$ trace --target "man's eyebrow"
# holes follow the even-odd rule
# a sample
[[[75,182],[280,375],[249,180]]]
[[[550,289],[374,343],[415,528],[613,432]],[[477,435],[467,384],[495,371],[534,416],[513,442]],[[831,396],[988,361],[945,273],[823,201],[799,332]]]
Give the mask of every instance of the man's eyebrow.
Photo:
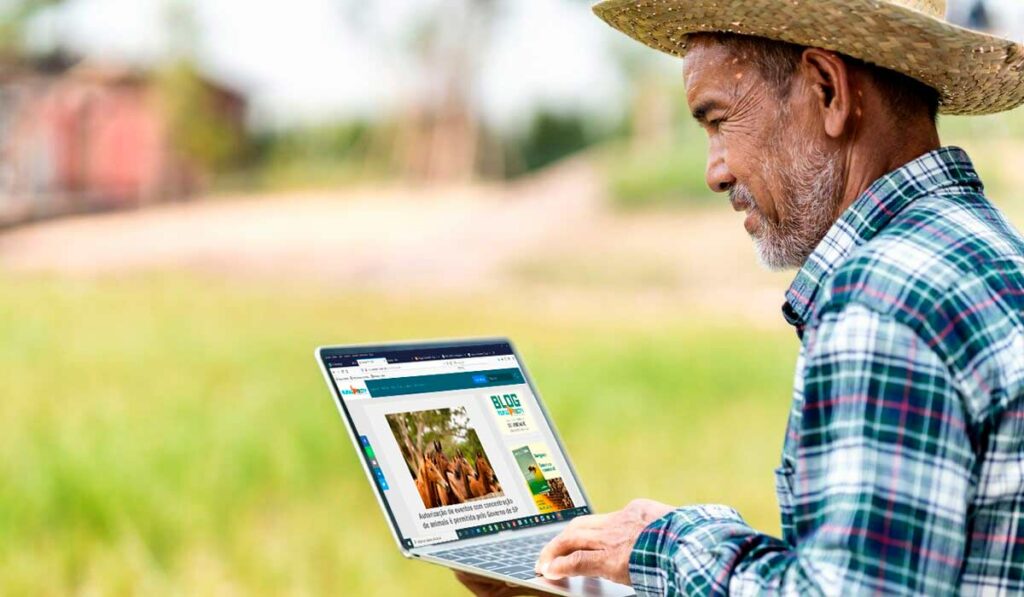
[[[706,113],[721,106],[715,99],[708,99],[701,102],[693,108],[692,113],[693,118],[699,122],[706,122]]]

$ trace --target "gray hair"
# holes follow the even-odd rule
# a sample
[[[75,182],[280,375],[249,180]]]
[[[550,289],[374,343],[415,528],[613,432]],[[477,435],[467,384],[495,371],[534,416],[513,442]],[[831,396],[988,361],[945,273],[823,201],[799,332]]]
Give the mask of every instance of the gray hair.
[[[716,43],[726,46],[733,55],[750,61],[757,69],[762,77],[780,99],[788,98],[791,87],[792,79],[806,46],[759,37],[719,32],[693,33],[688,36],[688,44]],[[867,72],[881,92],[888,100],[888,104],[894,116],[901,119],[911,119],[926,110],[932,123],[936,122],[939,104],[939,94],[937,90],[909,76],[844,55],[840,54],[848,66]]]

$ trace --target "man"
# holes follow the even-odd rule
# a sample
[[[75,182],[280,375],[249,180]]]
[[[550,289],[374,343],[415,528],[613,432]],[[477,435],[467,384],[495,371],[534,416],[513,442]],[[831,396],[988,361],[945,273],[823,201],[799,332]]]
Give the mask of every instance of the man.
[[[776,480],[784,537],[774,538],[754,531],[731,507],[708,505],[677,508],[641,499],[615,513],[578,518],[541,553],[536,571],[552,579],[575,575],[599,576],[632,585],[639,594],[992,594],[1024,592],[1024,239],[988,200],[968,156],[961,149],[939,146],[935,113],[978,114],[1010,109],[1024,103],[1024,47],[945,24],[942,0],[606,0],[594,8],[608,23],[650,46],[685,57],[683,68],[690,110],[709,136],[707,184],[747,214],[744,223],[762,261],[772,269],[799,268],[782,311],[801,339],[793,402]],[[477,594],[519,594],[522,590],[463,575],[459,578]]]

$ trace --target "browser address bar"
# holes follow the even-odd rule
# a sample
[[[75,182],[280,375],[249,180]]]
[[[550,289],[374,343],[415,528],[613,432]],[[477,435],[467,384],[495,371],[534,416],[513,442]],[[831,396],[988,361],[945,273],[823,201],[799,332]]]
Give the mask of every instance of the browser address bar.
[[[501,361],[501,357],[493,356],[491,357],[481,357],[405,363],[401,363],[366,367],[361,368],[366,373],[396,373],[415,372],[420,375],[431,371],[444,372],[444,371],[485,368],[508,363],[508,361]]]
[[[497,367],[507,367],[514,364],[514,357],[504,356],[491,356],[429,361],[388,364],[365,366],[346,372],[343,378],[334,376],[338,379],[377,379],[391,377],[402,377],[416,375],[426,375],[459,371],[467,371],[482,370]]]

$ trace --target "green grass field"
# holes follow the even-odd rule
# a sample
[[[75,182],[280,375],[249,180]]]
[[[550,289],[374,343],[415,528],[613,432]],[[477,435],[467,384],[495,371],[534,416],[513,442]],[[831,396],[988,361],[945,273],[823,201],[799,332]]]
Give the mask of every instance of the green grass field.
[[[797,342],[789,330],[758,332],[700,317],[666,319],[657,328],[628,323],[628,312],[611,318],[619,323],[546,315],[527,301],[490,303],[488,297],[388,299],[307,289],[277,289],[170,274],[88,282],[33,278],[6,278],[0,302],[0,368],[5,390],[0,415],[0,594],[388,594],[451,595],[456,588],[448,571],[400,558],[311,355],[316,344],[448,336],[506,334],[516,338],[598,509],[616,509],[632,497],[646,496],[674,503],[727,502],[739,508],[753,525],[771,532],[778,530],[772,476],[784,428]]]

